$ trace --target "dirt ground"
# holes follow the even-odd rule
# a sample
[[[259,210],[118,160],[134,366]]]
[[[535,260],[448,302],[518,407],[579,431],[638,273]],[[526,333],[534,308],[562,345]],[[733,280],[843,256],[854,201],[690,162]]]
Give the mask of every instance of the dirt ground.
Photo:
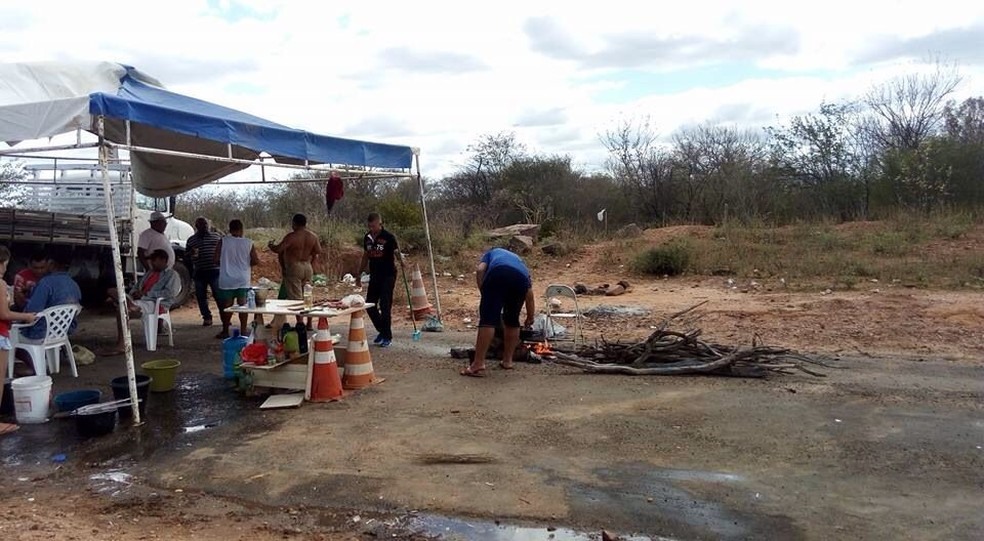
[[[446,331],[412,342],[409,320],[400,319],[393,348],[372,350],[375,372],[386,381],[331,404],[306,404],[295,410],[259,411],[257,402],[222,387],[219,344],[191,304],[176,311],[176,348],[147,353],[134,323],[138,362],[170,356],[182,360],[180,387],[171,394],[179,419],[150,413],[143,428],[123,427],[107,438],[78,442],[50,436],[60,421],[27,427],[0,440],[4,466],[0,535],[17,539],[352,539],[436,537],[472,539],[596,539],[600,530],[676,539],[977,539],[984,535],[981,494],[984,487],[984,360],[984,294],[928,291],[875,282],[848,292],[793,293],[776,281],[708,277],[648,280],[619,275],[617,264],[601,265],[604,251],[594,247],[569,258],[537,259],[534,271],[538,292],[549,283],[613,283],[626,277],[633,289],[621,297],[581,297],[581,310],[607,304],[643,308],[648,315],[588,318],[587,338],[637,339],[667,315],[703,301],[699,323],[706,341],[727,344],[765,343],[828,356],[836,367],[823,370],[827,377],[777,376],[763,380],[702,377],[642,377],[590,375],[549,363],[493,371],[487,379],[461,378],[447,350],[474,341],[464,318],[474,318],[478,298],[471,277],[441,276],[439,287]],[[78,381],[63,372],[55,376],[55,392],[86,387],[108,388],[109,377],[120,375],[122,360],[112,357],[81,368]],[[74,341],[93,350],[111,341],[112,317],[91,313]],[[467,530],[478,523],[529,527],[526,533]],[[461,528],[435,529],[436,517],[454,517]],[[565,537],[546,528],[568,527],[585,535]],[[322,297],[337,297],[348,291],[336,285]],[[67,461],[53,462],[50,455],[67,449]]]

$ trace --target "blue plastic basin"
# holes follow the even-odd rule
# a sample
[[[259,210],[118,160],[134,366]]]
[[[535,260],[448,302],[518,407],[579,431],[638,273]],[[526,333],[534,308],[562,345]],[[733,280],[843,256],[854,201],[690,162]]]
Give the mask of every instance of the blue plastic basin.
[[[94,404],[99,402],[102,394],[100,390],[78,390],[62,393],[55,396],[54,402],[59,412],[72,411],[86,405]]]

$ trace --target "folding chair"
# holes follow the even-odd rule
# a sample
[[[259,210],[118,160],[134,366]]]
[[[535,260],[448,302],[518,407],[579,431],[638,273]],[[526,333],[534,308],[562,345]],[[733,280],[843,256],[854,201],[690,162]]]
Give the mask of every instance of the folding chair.
[[[70,365],[73,377],[78,377],[78,372],[68,333],[72,322],[83,307],[77,304],[55,305],[37,313],[37,320],[45,320],[46,332],[44,338],[35,340],[27,338],[20,331],[30,327],[34,324],[15,324],[11,325],[10,340],[12,349],[8,362],[8,374],[13,374],[16,349],[21,349],[27,352],[31,359],[35,371],[35,375],[42,376],[48,373],[56,373],[60,371],[61,349],[64,348]]]
[[[573,320],[573,326],[574,330],[572,339],[575,347],[584,343],[584,338],[580,323],[582,316],[579,307],[576,293],[570,286],[559,284],[552,284],[546,287],[545,293],[546,303],[546,318],[547,336],[554,335],[553,318]],[[574,306],[574,312],[562,312],[554,313],[550,301],[551,297],[563,297],[572,299]]]
[[[169,346],[173,348],[173,327],[170,316],[169,308],[161,304],[162,299],[158,297],[155,301],[141,299],[134,302],[141,308],[141,322],[144,330],[145,342],[147,351],[156,351],[157,347],[159,321],[164,321],[166,324]]]

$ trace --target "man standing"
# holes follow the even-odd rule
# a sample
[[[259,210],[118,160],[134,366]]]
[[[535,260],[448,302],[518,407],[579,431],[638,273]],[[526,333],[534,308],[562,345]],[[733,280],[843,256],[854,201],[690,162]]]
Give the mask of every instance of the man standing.
[[[49,264],[48,257],[45,253],[39,251],[33,254],[30,260],[28,267],[21,270],[15,275],[13,282],[13,311],[23,311],[37,283],[48,271]]]
[[[481,377],[485,376],[486,364],[485,357],[495,333],[495,329],[501,322],[504,327],[504,346],[501,365],[503,369],[513,369],[513,355],[519,342],[520,334],[519,313],[525,302],[526,319],[524,325],[529,326],[533,324],[535,311],[535,303],[529,270],[519,256],[503,248],[493,248],[484,254],[476,270],[476,281],[481,293],[479,326],[477,334],[474,358],[469,366],[459,373],[464,376]]]
[[[144,269],[150,270],[150,254],[156,250],[164,250],[168,255],[168,259],[167,268],[172,268],[175,261],[175,253],[168,238],[163,234],[167,226],[167,217],[160,212],[154,211],[149,218],[150,228],[144,231],[139,235],[137,245],[137,258],[143,265]]]
[[[363,240],[364,251],[360,265],[358,286],[362,286],[361,275],[368,267],[370,280],[365,301],[376,305],[366,310],[378,334],[373,343],[381,347],[389,347],[393,338],[391,314],[394,288],[397,276],[396,260],[399,259],[400,265],[405,265],[395,236],[383,228],[383,223],[379,213],[370,213],[367,218],[369,230]]]
[[[243,237],[244,227],[242,220],[234,219],[229,224],[229,235],[220,239],[217,245],[214,260],[219,269],[217,302],[219,307],[222,329],[215,338],[228,338],[232,314],[224,309],[232,306],[234,301],[242,305],[246,305],[248,292],[251,286],[251,267],[259,263],[258,255],[252,241]],[[239,317],[241,334],[245,336],[249,314],[241,313]]]
[[[218,302],[218,286],[219,268],[216,263],[215,252],[221,236],[211,230],[208,220],[204,217],[198,217],[195,222],[196,233],[189,238],[186,245],[193,265],[194,272],[195,294],[203,321],[203,326],[211,326],[213,322],[212,315],[209,307],[207,294],[209,286],[219,308],[220,320],[224,310]]]
[[[279,244],[271,240],[268,245],[272,251],[283,257],[283,280],[286,284],[286,290],[287,298],[293,300],[302,300],[304,284],[311,282],[315,270],[322,272],[320,257],[322,252],[318,236],[306,228],[307,218],[302,214],[295,214],[292,219],[292,231],[285,236]],[[297,317],[299,323],[303,318]]]

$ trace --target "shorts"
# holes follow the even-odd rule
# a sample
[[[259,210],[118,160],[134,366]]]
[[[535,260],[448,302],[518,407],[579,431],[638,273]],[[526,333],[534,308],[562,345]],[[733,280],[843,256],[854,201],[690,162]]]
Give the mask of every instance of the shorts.
[[[0,350],[5,350],[9,351],[12,347],[8,337],[4,336],[0,336]]]
[[[235,289],[220,289],[215,294],[216,300],[225,302],[234,300],[241,304],[246,304],[249,288],[237,288]]]
[[[522,272],[508,267],[500,267],[486,274],[481,287],[481,298],[479,310],[480,319],[479,326],[484,327],[496,327],[502,324],[507,327],[520,328],[519,315],[526,298],[526,294],[528,290],[528,279]]]
[[[286,294],[288,299],[299,300],[303,300],[303,290],[304,284],[312,281],[313,275],[312,263],[306,262],[294,262],[286,265],[284,271],[284,279],[283,281],[286,285]]]

